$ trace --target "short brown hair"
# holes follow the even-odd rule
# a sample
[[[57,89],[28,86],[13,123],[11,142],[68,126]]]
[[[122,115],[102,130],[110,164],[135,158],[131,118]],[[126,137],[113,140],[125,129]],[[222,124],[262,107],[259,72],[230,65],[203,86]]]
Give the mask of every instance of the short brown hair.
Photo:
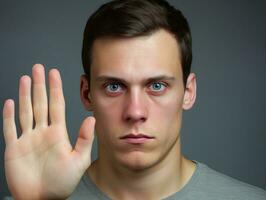
[[[90,82],[90,72],[92,57],[92,50],[93,42],[97,39],[106,37],[123,38],[128,38],[149,35],[160,29],[165,29],[175,37],[178,43],[180,48],[182,69],[183,73],[183,81],[185,86],[186,81],[191,69],[192,55],[192,40],[189,26],[187,21],[180,10],[177,9],[172,6],[165,0],[115,0],[101,6],[88,20],[84,31],[82,53],[82,60],[84,71]]]

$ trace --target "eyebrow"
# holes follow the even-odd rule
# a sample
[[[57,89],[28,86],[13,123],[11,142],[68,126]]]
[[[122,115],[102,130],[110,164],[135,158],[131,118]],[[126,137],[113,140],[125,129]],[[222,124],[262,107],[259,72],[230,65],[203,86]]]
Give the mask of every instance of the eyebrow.
[[[118,82],[127,83],[127,81],[121,78],[116,77],[112,76],[103,75],[98,77],[97,76],[96,81],[102,82],[103,81],[109,81]],[[176,78],[171,76],[163,75],[158,75],[160,76],[151,77],[144,81],[145,82],[154,82],[162,80],[172,81],[176,80]]]

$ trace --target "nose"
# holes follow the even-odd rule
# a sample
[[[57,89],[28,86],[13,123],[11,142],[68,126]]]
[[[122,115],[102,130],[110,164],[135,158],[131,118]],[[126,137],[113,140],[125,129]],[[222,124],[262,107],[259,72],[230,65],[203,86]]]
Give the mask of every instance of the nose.
[[[143,94],[139,91],[136,89],[135,91],[131,90],[128,94],[125,100],[125,106],[123,114],[123,119],[128,122],[133,123],[142,123],[146,121],[147,120],[148,112],[146,102],[145,94]]]

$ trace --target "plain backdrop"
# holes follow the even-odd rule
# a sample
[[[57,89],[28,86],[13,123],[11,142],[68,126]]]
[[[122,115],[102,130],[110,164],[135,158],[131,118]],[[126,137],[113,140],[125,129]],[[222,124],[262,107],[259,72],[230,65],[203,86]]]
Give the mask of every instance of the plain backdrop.
[[[265,119],[266,105],[265,75],[266,71],[266,23],[266,0],[233,0],[229,1],[217,0],[173,0],[169,2],[182,10],[190,24],[193,40],[193,56],[192,71],[196,73],[198,86],[197,102],[192,110],[185,112],[182,133],[182,148],[184,153],[188,158],[200,161],[219,171],[238,179],[266,189],[266,123]],[[66,103],[67,124],[72,144],[75,143],[80,124],[85,117],[91,114],[85,111],[79,97],[79,86],[80,76],[83,72],[81,62],[81,50],[83,29],[88,18],[100,5],[106,1],[100,0],[96,1],[82,0],[70,1],[0,0],[0,83],[1,91],[0,96],[2,108],[5,99],[14,98],[16,105],[16,111],[18,111],[18,94],[19,78],[25,74],[31,75],[31,68],[34,63],[43,63],[46,67],[46,73],[53,67],[57,67],[61,72]],[[4,151],[5,145],[2,133],[0,136],[0,198],[9,194],[4,175]],[[94,144],[93,159],[97,158],[96,144]],[[0,126],[2,131],[2,116]]]

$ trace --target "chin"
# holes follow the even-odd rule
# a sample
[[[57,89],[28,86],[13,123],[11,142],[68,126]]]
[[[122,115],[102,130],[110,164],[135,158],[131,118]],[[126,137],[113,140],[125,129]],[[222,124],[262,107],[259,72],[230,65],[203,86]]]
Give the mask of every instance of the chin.
[[[135,171],[141,171],[146,170],[154,166],[158,161],[158,159],[156,159],[154,155],[151,155],[143,152],[137,151],[136,152],[132,152],[119,158],[119,161],[123,167],[127,168],[128,170]]]

